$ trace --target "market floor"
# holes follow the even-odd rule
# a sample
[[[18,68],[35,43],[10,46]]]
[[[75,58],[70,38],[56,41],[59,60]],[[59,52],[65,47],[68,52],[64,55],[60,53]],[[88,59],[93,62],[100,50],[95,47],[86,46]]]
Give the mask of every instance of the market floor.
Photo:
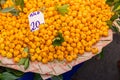
[[[120,34],[114,34],[113,41],[113,42],[109,44],[109,45],[104,48],[104,57],[102,59],[98,60],[97,61],[95,57],[90,60],[86,61],[82,67],[73,75],[72,80],[120,80],[120,74],[117,67],[117,61],[120,60]]]

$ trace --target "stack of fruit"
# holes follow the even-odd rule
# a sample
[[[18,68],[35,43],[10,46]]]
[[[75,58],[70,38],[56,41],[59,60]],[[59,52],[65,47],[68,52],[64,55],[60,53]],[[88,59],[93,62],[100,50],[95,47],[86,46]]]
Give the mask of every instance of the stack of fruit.
[[[34,61],[38,61],[44,63],[46,63],[54,60],[55,59],[62,61],[63,60],[70,62],[75,59],[79,56],[83,55],[86,52],[92,52],[93,54],[97,54],[99,50],[95,47],[92,46],[95,44],[99,41],[101,37],[107,37],[109,28],[107,25],[106,21],[110,19],[113,14],[111,11],[110,7],[104,2],[107,0],[1,0],[0,7],[0,55],[7,58],[12,59],[16,62],[20,62],[22,65],[21,61],[22,62],[27,59],[27,63],[29,60]],[[38,30],[32,32],[31,33],[28,19],[28,15],[32,12],[34,12],[35,11],[41,11],[44,15],[45,23],[40,25]]]

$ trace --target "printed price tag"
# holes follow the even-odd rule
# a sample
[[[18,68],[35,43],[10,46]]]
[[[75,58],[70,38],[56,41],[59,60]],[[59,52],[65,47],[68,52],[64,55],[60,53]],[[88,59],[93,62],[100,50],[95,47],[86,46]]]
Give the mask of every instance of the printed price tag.
[[[30,13],[28,17],[29,21],[30,29],[32,32],[38,30],[39,29],[39,25],[45,23],[44,20],[44,16],[42,12],[38,11]]]

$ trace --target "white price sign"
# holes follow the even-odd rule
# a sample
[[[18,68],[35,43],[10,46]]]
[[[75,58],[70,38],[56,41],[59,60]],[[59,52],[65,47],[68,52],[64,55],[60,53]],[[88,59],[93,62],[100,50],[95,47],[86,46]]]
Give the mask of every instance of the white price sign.
[[[30,13],[28,17],[29,21],[30,29],[32,32],[38,30],[39,29],[39,25],[45,23],[44,18],[44,16],[42,12],[38,11]]]

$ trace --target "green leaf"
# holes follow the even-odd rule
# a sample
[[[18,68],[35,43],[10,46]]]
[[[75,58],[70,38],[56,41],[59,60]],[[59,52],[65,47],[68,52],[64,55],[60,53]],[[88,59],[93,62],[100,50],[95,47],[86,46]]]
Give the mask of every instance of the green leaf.
[[[118,34],[119,32],[119,28],[115,26],[113,26],[113,31],[117,32]]]
[[[106,4],[110,5],[108,6],[113,6],[114,2],[114,0],[106,0]]]
[[[24,0],[11,0],[13,1],[15,5],[10,7],[9,7],[2,9],[1,5],[0,7],[0,11],[4,13],[10,12],[12,15],[17,16],[19,15],[20,11],[14,8],[16,7],[13,6],[18,6],[19,4],[23,12],[24,2]],[[6,0],[0,0],[0,3],[2,1],[3,4],[4,2],[5,4]]]
[[[19,65],[23,65],[25,70],[29,67],[29,57],[27,58],[21,58],[21,59],[18,64]]]
[[[21,58],[18,64],[19,65],[24,65],[26,60],[28,59],[26,58]]]
[[[17,7],[19,5],[20,1],[21,0],[12,0],[12,1]]]
[[[120,2],[119,2],[115,4],[114,3],[113,11],[117,10],[120,5]]]
[[[13,74],[18,77],[21,77],[24,73],[20,71],[8,68],[6,68],[6,71]]]
[[[20,12],[19,10],[15,9],[9,12],[11,13],[11,14],[15,16],[18,16]]]
[[[64,42],[64,37],[63,39],[62,33],[58,33],[58,35],[54,38],[52,43],[54,47],[55,46],[61,46],[62,42]]]
[[[24,4],[24,0],[12,0],[15,5],[18,6],[18,4],[21,8],[23,12]]]
[[[53,44],[55,46],[61,46],[61,42],[59,37],[56,37],[53,41],[52,45]]]
[[[117,12],[116,13],[120,15],[120,9],[119,9],[115,11]]]
[[[116,10],[116,11],[119,10],[120,10],[120,5],[119,5]]]
[[[29,52],[29,48],[27,47],[25,47],[23,51],[28,53]]]
[[[29,58],[27,58],[25,62],[24,67],[25,70],[28,69],[29,65]]]
[[[41,76],[40,75],[40,74],[35,73],[34,76],[34,80],[43,80]]]
[[[119,2],[120,0],[114,0],[114,3]]]
[[[6,13],[11,11],[15,9],[13,6],[11,7],[5,8],[1,10],[1,12]]]
[[[116,14],[114,14],[111,18],[110,20],[113,22],[114,20],[118,18],[118,15]]]
[[[64,42],[64,37],[63,39],[62,33],[58,32],[58,37],[60,38],[61,42]]]
[[[63,80],[63,76],[61,75],[57,76],[54,76],[50,79],[53,80]]]
[[[100,59],[103,59],[104,57],[104,51],[102,50],[98,55]]]
[[[24,4],[24,0],[20,0],[20,6],[23,12]]]
[[[115,26],[110,26],[110,29],[115,32],[118,33],[119,33],[119,28]]]
[[[20,62],[17,64],[22,65],[23,65],[25,70],[29,67],[29,56],[26,58],[21,58]],[[28,47],[25,47],[23,51],[28,53],[29,49]]]
[[[64,15],[69,12],[68,10],[69,4],[65,4],[61,6],[57,6],[56,9],[60,14]]]
[[[14,80],[20,78],[8,72],[4,72],[3,74],[2,72],[1,79],[2,80]]]
[[[119,26],[120,26],[120,20],[118,20],[116,21]]]
[[[109,20],[105,22],[107,23],[107,24],[111,30],[117,33],[119,33],[119,28],[115,26],[112,25],[112,21],[110,20]]]
[[[20,11],[16,9],[12,6],[11,7],[5,8],[0,11],[4,13],[10,12],[12,15],[17,16],[18,16]]]
[[[2,73],[0,73],[0,80],[2,79]]]

